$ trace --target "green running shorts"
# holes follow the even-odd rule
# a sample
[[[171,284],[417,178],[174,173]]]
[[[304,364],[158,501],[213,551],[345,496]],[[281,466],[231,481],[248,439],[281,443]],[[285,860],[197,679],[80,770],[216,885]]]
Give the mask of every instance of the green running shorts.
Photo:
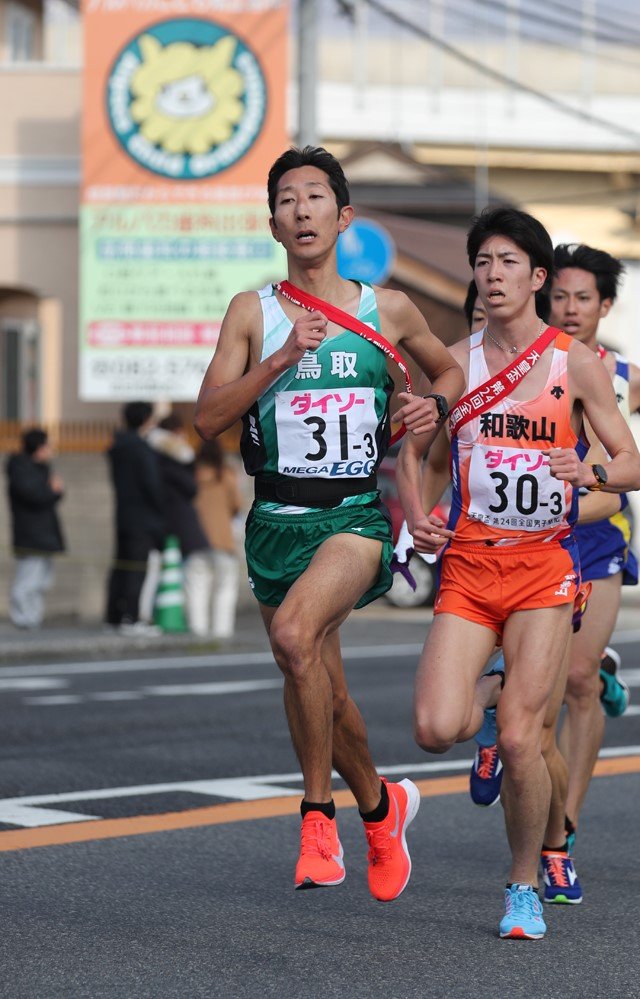
[[[393,582],[390,564],[393,552],[391,518],[386,506],[379,500],[366,504],[358,504],[299,514],[279,514],[253,506],[247,518],[246,527],[245,549],[250,585],[258,601],[267,606],[280,606],[289,589],[307,568],[316,551],[325,540],[338,533],[351,533],[381,541],[382,547],[380,574],[374,586],[365,593],[356,604],[356,608],[363,607],[387,591]]]

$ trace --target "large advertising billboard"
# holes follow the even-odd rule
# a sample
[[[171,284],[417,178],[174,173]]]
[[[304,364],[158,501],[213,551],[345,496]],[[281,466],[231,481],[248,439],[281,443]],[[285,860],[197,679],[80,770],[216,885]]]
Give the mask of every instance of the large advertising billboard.
[[[83,187],[80,214],[80,397],[86,400],[194,400],[216,344],[222,319],[232,295],[283,276],[283,251],[269,234],[265,178],[270,164],[287,146],[285,109],[288,69],[289,0],[85,0],[84,17]]]

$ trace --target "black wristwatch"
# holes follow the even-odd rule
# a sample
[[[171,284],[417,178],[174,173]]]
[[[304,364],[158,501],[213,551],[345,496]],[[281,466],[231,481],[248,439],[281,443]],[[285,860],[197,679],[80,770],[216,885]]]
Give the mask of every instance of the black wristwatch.
[[[597,491],[601,490],[608,480],[608,476],[604,467],[599,464],[592,464],[591,468],[596,481],[594,485],[588,487],[589,491]]]
[[[438,412],[438,423],[443,422],[447,417],[449,413],[449,409],[447,400],[442,394],[431,393],[423,396],[426,399],[431,398],[435,400]]]

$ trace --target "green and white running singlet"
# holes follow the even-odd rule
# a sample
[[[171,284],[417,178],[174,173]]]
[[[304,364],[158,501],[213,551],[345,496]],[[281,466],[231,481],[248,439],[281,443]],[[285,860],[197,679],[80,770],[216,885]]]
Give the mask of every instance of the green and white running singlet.
[[[355,333],[347,330],[324,340],[314,352],[307,351],[297,365],[284,372],[243,417],[242,454],[247,473],[300,478],[340,479],[365,478],[376,469],[388,445],[389,433],[389,399],[393,386],[382,351]],[[292,325],[270,284],[259,292],[263,316],[262,362],[282,347],[291,332]],[[374,292],[370,286],[362,285],[358,318],[379,331],[379,320]]]
[[[315,352],[307,351],[296,366],[285,371],[243,417],[241,452],[248,475],[265,475],[276,480],[293,479],[311,482],[320,479],[339,483],[368,478],[376,470],[387,449],[390,436],[389,403],[393,388],[384,353],[355,333],[348,330],[323,340]],[[383,541],[381,573],[376,586],[359,600],[360,607],[388,589],[392,579],[389,567],[392,554],[390,517],[375,491],[345,497],[329,510],[256,500],[247,521],[246,551],[250,582],[258,600],[273,607],[279,604],[296,578],[306,569],[318,545],[330,535],[347,532]],[[270,284],[259,292],[263,318],[262,361],[282,347],[293,328]],[[362,284],[358,318],[380,332],[375,293],[370,286]],[[298,534],[292,550],[293,532]],[[285,562],[292,571],[283,572]],[[268,565],[263,559],[268,549]]]

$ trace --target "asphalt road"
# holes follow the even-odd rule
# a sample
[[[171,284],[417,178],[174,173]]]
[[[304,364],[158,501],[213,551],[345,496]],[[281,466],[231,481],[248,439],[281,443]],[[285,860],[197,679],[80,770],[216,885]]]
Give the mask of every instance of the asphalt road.
[[[463,789],[473,747],[463,744],[441,759],[422,754],[411,740],[411,686],[423,628],[404,625],[400,616],[376,631],[365,623],[346,635],[346,660],[351,689],[367,721],[373,753],[382,773],[414,777],[423,789],[422,807],[408,835],[415,871],[402,898],[388,905],[373,902],[366,888],[366,842],[354,807],[340,808],[339,821],[347,866],[347,881],[336,889],[294,893],[292,880],[298,842],[300,779],[284,723],[280,679],[268,655],[260,650],[214,655],[104,662],[22,664],[1,669],[0,870],[4,915],[0,946],[0,995],[10,997],[328,997],[404,999],[408,997],[640,996],[638,827],[640,816],[640,632],[620,632],[617,643],[635,703],[624,718],[607,722],[604,762],[615,771],[592,781],[578,841],[577,866],[586,896],[582,906],[546,908],[549,933],[542,943],[501,942],[496,936],[508,859],[501,808],[477,809]],[[195,827],[179,828],[186,817]]]

